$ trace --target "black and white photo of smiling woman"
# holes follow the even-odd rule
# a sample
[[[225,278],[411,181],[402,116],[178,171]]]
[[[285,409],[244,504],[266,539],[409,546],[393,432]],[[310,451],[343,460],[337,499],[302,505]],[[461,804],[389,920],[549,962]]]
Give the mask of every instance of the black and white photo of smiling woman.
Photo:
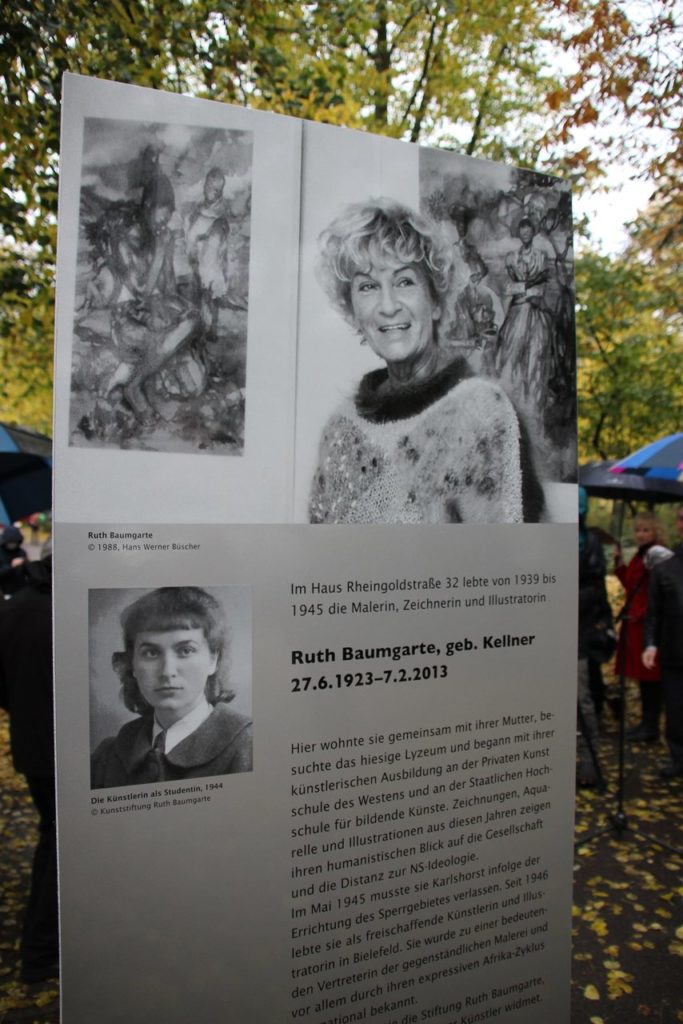
[[[451,281],[452,263],[449,248],[440,239],[436,228],[421,215],[388,198],[350,205],[320,236],[319,280],[332,304],[385,366],[365,374],[352,398],[345,400],[324,426],[309,504],[311,523],[429,523],[462,522],[505,523],[540,520],[543,510],[543,493],[532,464],[525,429],[508,397],[496,383],[472,375],[465,360],[440,340],[437,329]]]

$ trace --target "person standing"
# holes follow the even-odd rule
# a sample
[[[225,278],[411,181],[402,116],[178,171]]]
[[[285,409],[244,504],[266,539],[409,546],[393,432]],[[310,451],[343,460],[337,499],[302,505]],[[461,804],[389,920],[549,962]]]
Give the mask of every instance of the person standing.
[[[25,581],[23,568],[28,559],[26,552],[21,546],[23,542],[23,536],[20,530],[12,525],[7,525],[0,535],[0,591],[5,598],[10,598],[23,587]]]
[[[666,723],[666,737],[672,761],[661,768],[662,777],[670,778],[683,776],[683,503],[677,510],[676,528],[682,542],[675,548],[673,556],[655,566],[651,574],[647,615],[644,634],[644,650],[642,654],[642,662],[647,670],[653,669],[658,654],[660,660],[662,689]]]
[[[26,584],[10,601],[0,603],[0,705],[9,712],[11,753],[15,770],[24,775],[39,817],[39,838],[34,854],[29,898],[21,938],[21,977],[25,983],[35,983],[57,976],[59,959],[56,842],[52,671],[52,599],[51,548],[45,545],[42,559],[25,565]]]
[[[619,617],[621,624],[616,662],[616,672],[639,682],[642,713],[639,725],[629,730],[627,738],[634,741],[653,742],[658,739],[661,707],[661,692],[660,673],[658,661],[650,671],[642,664],[643,632],[648,602],[649,572],[645,563],[646,554],[652,546],[665,543],[662,526],[657,517],[651,512],[644,512],[635,517],[633,527],[637,550],[627,566],[622,563],[620,549],[615,552],[615,573],[625,590],[626,600]]]
[[[612,619],[605,584],[606,565],[601,543],[597,535],[586,524],[588,505],[587,493],[583,487],[579,487],[579,553],[578,572],[579,594],[578,635],[578,702],[579,732],[577,747],[577,786],[590,787],[598,784],[599,774],[597,769],[598,719],[590,688],[590,657],[596,638],[611,629]]]

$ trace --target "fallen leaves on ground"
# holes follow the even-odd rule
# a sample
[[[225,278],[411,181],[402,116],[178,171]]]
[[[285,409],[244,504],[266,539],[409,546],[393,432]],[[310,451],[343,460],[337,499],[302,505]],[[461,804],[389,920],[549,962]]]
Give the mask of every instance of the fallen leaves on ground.
[[[624,1024],[649,1019],[658,1024],[683,1024],[683,973],[678,958],[683,956],[683,860],[672,852],[627,832],[620,836],[610,825],[610,816],[616,809],[618,744],[616,723],[608,719],[600,747],[600,757],[609,792],[579,791],[576,803],[576,836],[583,841],[576,851],[573,919],[572,1024]],[[33,806],[22,778],[14,775],[9,757],[6,717],[0,712],[0,842],[3,868],[0,886],[0,1024],[59,1024],[58,989],[54,984],[27,987],[19,979],[19,935],[28,888],[31,859],[36,836]],[[681,825],[683,806],[683,780],[662,781],[657,774],[657,764],[667,753],[662,745],[627,747],[624,807],[630,829],[681,848],[683,844]],[[605,835],[589,840],[595,829],[609,829]],[[629,713],[632,722],[638,716],[631,706]]]
[[[574,874],[572,1023],[627,1024],[648,1018],[660,1024],[679,1024],[683,1019],[683,972],[677,958],[683,955],[683,858],[652,840],[658,840],[682,850],[683,780],[662,780],[657,767],[668,758],[665,744],[626,745],[623,800],[618,802],[618,725],[607,706],[603,714],[603,733],[598,754],[608,789],[603,795],[593,790],[579,790],[576,802],[576,852]],[[635,686],[627,687],[627,719],[631,725],[638,721],[638,695]]]
[[[14,1020],[26,1024],[59,1024],[59,989],[56,981],[28,986],[21,982],[19,975],[19,947],[21,928],[28,892],[33,852],[37,837],[37,819],[31,798],[23,778],[14,774],[9,753],[9,741],[6,714],[0,710],[0,844],[2,868],[0,875],[0,1024],[13,1024]]]

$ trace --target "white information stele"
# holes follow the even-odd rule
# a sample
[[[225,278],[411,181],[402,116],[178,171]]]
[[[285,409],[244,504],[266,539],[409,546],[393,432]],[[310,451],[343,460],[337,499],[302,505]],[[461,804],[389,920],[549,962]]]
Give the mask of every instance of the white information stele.
[[[568,1021],[576,670],[576,534],[571,473],[573,423],[551,421],[543,411],[549,393],[535,392],[546,330],[558,352],[571,274],[561,182],[449,155],[452,165],[405,144],[203,101],[71,76],[65,78],[58,264],[55,445],[55,656],[63,1022],[69,1024],[263,1022],[304,1019],[314,1024],[387,1024]],[[441,346],[449,345],[488,382],[499,378],[531,434],[546,500],[541,522],[438,522],[308,525],[308,501],[324,424],[364,375],[382,365],[332,307],[318,280],[316,239],[345,206],[385,196],[438,220],[456,260],[456,282],[443,307]],[[519,313],[507,284],[523,264],[523,219],[534,227],[535,295],[547,319],[529,314],[529,388],[495,358],[496,338],[513,338]],[[485,309],[463,329],[474,296]]]

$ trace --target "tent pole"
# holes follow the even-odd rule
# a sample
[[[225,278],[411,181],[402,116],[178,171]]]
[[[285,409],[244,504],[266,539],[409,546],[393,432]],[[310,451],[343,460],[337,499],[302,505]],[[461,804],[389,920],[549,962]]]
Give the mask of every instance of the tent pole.
[[[611,531],[614,537],[617,538],[619,545],[622,541],[623,527],[625,511],[625,500],[615,500],[613,506],[611,525]]]

